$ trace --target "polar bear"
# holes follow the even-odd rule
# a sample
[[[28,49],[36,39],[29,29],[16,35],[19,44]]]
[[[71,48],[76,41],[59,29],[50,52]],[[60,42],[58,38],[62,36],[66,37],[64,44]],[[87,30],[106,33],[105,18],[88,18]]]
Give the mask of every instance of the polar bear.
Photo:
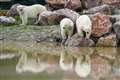
[[[20,25],[26,25],[28,20],[28,18],[36,18],[38,14],[43,13],[41,12],[47,11],[46,7],[42,5],[38,4],[36,4],[34,5],[29,6],[21,5],[17,6],[17,10],[22,21],[22,24]],[[36,21],[37,23],[37,20]]]
[[[88,40],[90,38],[92,29],[92,23],[90,18],[86,15],[82,15],[76,20],[76,24],[77,32],[82,38],[84,35],[85,32],[85,36]]]
[[[74,25],[73,21],[68,18],[65,18],[61,20],[60,25],[62,38],[62,44],[64,44],[68,37],[69,40],[73,34],[74,26]]]

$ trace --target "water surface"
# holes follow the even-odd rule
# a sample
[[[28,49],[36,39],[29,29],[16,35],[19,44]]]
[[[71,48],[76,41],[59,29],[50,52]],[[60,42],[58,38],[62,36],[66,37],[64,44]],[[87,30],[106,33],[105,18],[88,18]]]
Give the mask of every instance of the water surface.
[[[59,44],[55,43],[44,42],[40,43],[28,42],[11,42],[13,41],[5,43],[3,42],[0,43],[1,46],[0,51],[0,80],[119,80],[120,78],[120,50],[119,48],[111,47],[90,47],[92,48],[86,47],[80,47],[82,48],[74,47],[60,46]]]

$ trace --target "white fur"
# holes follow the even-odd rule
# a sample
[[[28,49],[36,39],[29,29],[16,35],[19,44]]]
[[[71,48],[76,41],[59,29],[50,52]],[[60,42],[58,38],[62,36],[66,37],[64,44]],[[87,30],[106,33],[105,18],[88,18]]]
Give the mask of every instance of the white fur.
[[[19,14],[22,21],[22,25],[26,25],[28,20],[28,18],[36,18],[38,14],[43,13],[41,12],[47,11],[46,7],[43,6],[39,4],[34,4],[36,5],[27,6],[21,5],[17,6],[17,10]],[[36,21],[37,23],[37,20]]]
[[[72,69],[73,67],[73,60],[71,56],[71,55],[65,53],[61,53],[60,56],[59,64],[62,70],[67,71]]]
[[[91,35],[92,25],[92,23],[90,19],[87,15],[83,15],[79,17],[76,21],[76,25],[78,34],[82,37],[83,37],[83,30],[86,34],[86,38],[89,39]]]
[[[77,60],[75,66],[75,72],[76,72],[78,76],[82,77],[86,77],[90,74],[91,70],[91,63],[90,59],[83,61],[81,60],[83,59],[77,58]]]
[[[16,66],[16,71],[19,73],[26,72],[27,71],[35,73],[43,72],[47,67],[47,63],[42,62],[39,57],[38,63],[36,60],[37,59],[29,58],[28,58],[27,54],[23,52],[24,53],[22,53],[17,65]]]
[[[60,25],[61,31],[62,39],[65,40],[68,38],[72,38],[71,37],[73,34],[74,25],[73,21],[68,18],[65,18],[61,20]]]

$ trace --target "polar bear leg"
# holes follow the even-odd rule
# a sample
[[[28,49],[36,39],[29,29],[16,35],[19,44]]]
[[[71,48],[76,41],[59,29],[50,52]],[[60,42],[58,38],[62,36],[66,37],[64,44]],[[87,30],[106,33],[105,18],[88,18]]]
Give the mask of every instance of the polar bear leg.
[[[71,29],[68,33],[68,39],[72,39],[71,38],[73,34],[73,28],[71,28]]]
[[[20,25],[26,25],[27,23],[27,16],[22,16],[24,15],[20,16],[22,20],[22,24]]]
[[[39,14],[38,20],[36,17],[36,22],[33,24],[38,24],[41,19],[41,16]]]
[[[84,36],[83,33],[82,29],[77,29],[79,35],[82,37]]]
[[[60,44],[64,44],[67,39],[67,36],[65,31],[63,31],[65,30],[61,31],[62,39],[62,43]]]

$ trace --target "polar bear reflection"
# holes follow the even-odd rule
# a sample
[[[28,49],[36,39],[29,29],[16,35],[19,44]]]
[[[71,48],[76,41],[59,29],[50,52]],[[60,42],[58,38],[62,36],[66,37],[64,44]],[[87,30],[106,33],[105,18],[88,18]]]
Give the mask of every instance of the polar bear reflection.
[[[65,71],[72,70],[73,66],[73,59],[72,55],[68,54],[67,51],[66,52],[64,48],[62,53],[61,51],[59,63],[61,69]]]
[[[43,62],[41,62],[40,58],[36,60],[35,58],[28,58],[27,54],[23,52],[21,55],[21,56],[17,65],[16,66],[16,71],[19,73],[26,72],[27,71],[35,73],[42,72],[45,70],[47,66],[46,67],[47,64]]]
[[[90,74],[91,68],[91,64],[90,57],[87,55],[83,56],[81,56],[77,58],[75,66],[75,72],[76,72],[78,76],[82,77],[86,77]]]

